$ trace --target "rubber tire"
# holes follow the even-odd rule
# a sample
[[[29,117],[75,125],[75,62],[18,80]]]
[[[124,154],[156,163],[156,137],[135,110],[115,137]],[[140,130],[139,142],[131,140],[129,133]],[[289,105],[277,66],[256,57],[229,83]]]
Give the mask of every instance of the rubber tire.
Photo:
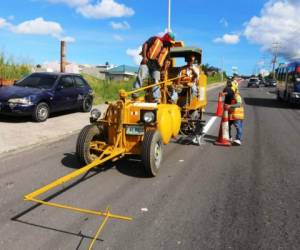
[[[48,104],[44,102],[41,102],[37,104],[35,108],[32,116],[34,120],[34,121],[39,122],[43,122],[47,120],[49,116],[50,112],[50,109]],[[45,108],[47,111],[47,115],[44,117],[40,117],[39,115],[39,111],[41,108]]]
[[[102,134],[101,130],[94,124],[92,124],[84,127],[80,132],[77,139],[76,148],[76,154],[79,160],[82,164],[86,165],[90,163],[95,159],[91,157],[90,152],[90,143],[94,137],[98,135],[101,136]]]
[[[146,175],[150,177],[154,177],[157,176],[162,161],[163,153],[163,144],[161,136],[159,131],[157,130],[150,130],[152,131],[147,131],[144,136],[144,139],[142,145],[142,151],[141,156],[143,164],[145,169]],[[155,158],[155,147],[158,142],[160,145],[160,160],[158,165],[156,165]]]
[[[94,99],[90,96],[86,96],[83,100],[81,110],[83,112],[90,112],[92,108],[93,100]]]

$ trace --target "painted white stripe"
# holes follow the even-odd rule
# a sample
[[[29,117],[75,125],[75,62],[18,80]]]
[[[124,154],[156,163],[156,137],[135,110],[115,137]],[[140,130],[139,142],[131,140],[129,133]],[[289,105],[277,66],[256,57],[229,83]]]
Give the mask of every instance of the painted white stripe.
[[[206,134],[214,123],[218,117],[216,116],[212,117],[211,117],[209,121],[207,123],[203,129],[203,133]]]

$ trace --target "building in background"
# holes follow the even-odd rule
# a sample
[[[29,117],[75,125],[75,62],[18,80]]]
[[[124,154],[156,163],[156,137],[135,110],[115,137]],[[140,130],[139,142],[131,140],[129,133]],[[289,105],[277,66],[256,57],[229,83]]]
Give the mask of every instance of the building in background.
[[[108,70],[107,73],[107,78],[105,78],[109,80],[120,81],[128,81],[131,79],[137,77],[138,67],[131,66],[125,65],[121,65],[119,66],[118,66]]]

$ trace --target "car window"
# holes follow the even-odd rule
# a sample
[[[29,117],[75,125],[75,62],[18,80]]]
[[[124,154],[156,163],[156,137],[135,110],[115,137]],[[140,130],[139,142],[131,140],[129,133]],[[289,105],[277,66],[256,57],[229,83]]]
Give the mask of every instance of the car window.
[[[59,86],[61,86],[64,88],[62,89],[70,88],[74,87],[73,80],[71,76],[64,76],[62,77],[61,77],[59,82]]]
[[[57,76],[55,75],[49,75],[37,74],[33,74],[19,81],[15,84],[16,86],[27,87],[44,89],[48,89],[52,88],[52,87],[55,82],[57,78]]]
[[[75,85],[77,87],[78,87],[82,88],[86,86],[85,82],[81,77],[75,76],[74,75]]]

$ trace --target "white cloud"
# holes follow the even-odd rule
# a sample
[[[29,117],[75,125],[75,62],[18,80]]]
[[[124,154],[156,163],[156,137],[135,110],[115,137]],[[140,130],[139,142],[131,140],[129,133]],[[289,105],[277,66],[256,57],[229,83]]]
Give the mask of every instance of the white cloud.
[[[8,25],[8,21],[7,23],[6,19],[2,18],[0,18],[0,28],[4,27]]]
[[[117,41],[123,41],[124,39],[122,36],[118,35],[113,35],[113,39]]]
[[[221,37],[219,37],[215,39],[214,40],[215,43],[234,44],[235,44],[239,43],[240,39],[240,36],[237,34],[225,34]]]
[[[220,21],[220,25],[221,23],[224,27],[228,27],[229,25],[228,21],[224,18],[223,17]]]
[[[142,55],[141,57],[140,53],[142,50],[142,46],[141,46],[136,49],[128,49],[126,50],[126,54],[132,58],[134,63],[137,65],[139,65],[142,59]]]
[[[100,1],[96,4],[95,5],[89,4],[82,6],[78,7],[77,10],[80,13],[84,16],[88,18],[103,19],[114,17],[132,16],[134,14],[134,10],[128,7],[123,4],[118,3],[113,0],[101,0],[101,3]]]
[[[246,23],[244,34],[250,42],[261,45],[264,50],[273,51],[274,43],[275,42],[280,44],[278,52],[287,59],[294,58],[300,58],[300,38],[299,20],[300,4],[299,0],[271,0],[266,3],[259,16],[252,17],[248,23]]]
[[[112,27],[112,28],[117,30],[118,29],[129,29],[130,27],[129,23],[125,21],[121,22],[110,22],[110,24]]]
[[[26,21],[15,26],[12,26],[11,29],[14,32],[20,34],[24,34],[45,35],[50,35],[54,37],[60,37],[63,31],[63,30],[60,24],[56,22],[49,21],[45,21],[42,17],[40,17],[33,20]]]
[[[11,23],[0,17],[0,28],[6,28],[10,31],[14,33],[20,34],[31,35],[40,35],[51,36],[56,38],[60,40],[64,40],[67,42],[74,42],[75,40],[74,38],[69,36],[63,37],[63,33],[64,33],[63,29],[59,23],[51,21],[47,21],[45,20],[41,17],[36,18],[36,19],[25,21],[19,24],[15,25]]]
[[[71,7],[75,7],[82,6],[89,4],[90,0],[48,0],[48,2],[53,3],[61,3],[66,4]]]

